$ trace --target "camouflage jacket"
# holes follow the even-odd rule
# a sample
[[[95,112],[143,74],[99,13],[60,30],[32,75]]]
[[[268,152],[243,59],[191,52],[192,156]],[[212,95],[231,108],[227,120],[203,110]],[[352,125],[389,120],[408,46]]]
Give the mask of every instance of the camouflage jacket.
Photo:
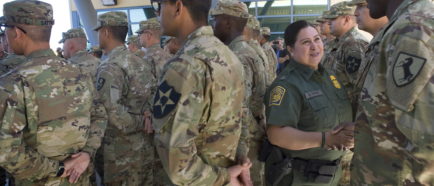
[[[155,131],[155,144],[166,171],[174,184],[179,185],[223,185],[228,183],[230,178],[226,168],[235,164],[235,157],[241,130],[241,116],[242,104],[244,96],[243,71],[242,65],[236,56],[219,39],[214,36],[212,28],[207,25],[198,29],[189,35],[184,45],[176,55],[165,67],[155,99],[153,109],[153,123]]]
[[[250,47],[248,43],[245,41],[243,36],[239,36],[232,41],[228,46],[234,53],[238,58],[242,64],[244,68],[244,72],[245,96],[245,102],[244,104],[246,108],[245,112],[243,114],[242,131],[241,135],[240,144],[238,148],[238,154],[241,156],[247,156],[249,144],[251,140],[250,138],[254,137],[255,139],[263,137],[265,126],[259,126],[257,120],[256,122],[255,117],[260,117],[264,115],[264,108],[263,101],[265,93],[266,86],[265,77],[265,70],[262,64],[262,61],[259,56],[254,49]]]
[[[153,65],[153,71],[152,71],[154,75],[156,80],[160,79],[161,78],[161,74],[164,66],[167,62],[172,56],[161,48],[159,44],[155,44],[147,48],[146,49],[146,53],[144,57],[145,61]]]
[[[83,73],[76,67],[57,57],[51,50],[47,49],[33,52],[28,57],[28,61],[13,70],[8,74],[0,78],[1,124],[0,134],[1,138],[0,147],[0,166],[4,168],[14,176],[17,182],[23,181],[33,185],[68,185],[67,179],[56,177],[56,173],[60,162],[68,158],[73,154],[82,151],[88,152],[92,157],[99,146],[106,126],[106,116],[97,114],[102,108],[96,108],[92,103],[95,91],[90,77]],[[82,175],[83,179],[91,175],[89,170],[86,174]]]
[[[434,185],[434,178],[432,171],[434,164],[434,130],[433,121],[434,121],[432,96],[434,92],[434,79],[433,75],[434,69],[434,21],[434,5],[432,0],[405,0],[399,6],[383,31],[379,33],[378,57],[375,57],[369,69],[361,94],[361,110],[358,115],[357,129],[362,132],[356,132],[355,145],[354,168],[352,174],[354,178],[354,185]]]
[[[269,42],[266,43],[262,45],[262,47],[267,57],[268,65],[268,69],[266,73],[267,75],[267,87],[269,87],[272,83],[276,77],[277,63],[277,56],[274,50],[271,46]]]
[[[145,56],[145,52],[143,50],[139,49],[133,53],[135,54],[133,55],[139,56],[137,57],[143,58]]]
[[[369,41],[362,35],[358,31],[355,27],[349,31],[345,34],[339,38],[336,38],[334,42],[330,44],[326,50],[327,53],[323,59],[322,64],[325,68],[336,75],[338,79],[344,86],[348,91],[352,90],[354,85],[356,82],[359,68],[361,64],[363,57],[365,51]],[[351,94],[348,95],[351,97]]]
[[[98,68],[97,83],[96,87],[107,112],[108,118],[108,124],[106,134],[104,138],[104,181],[109,182],[121,179],[128,175],[127,171],[132,171],[136,168],[140,169],[143,156],[142,151],[144,143],[143,124],[143,112],[151,109],[147,99],[151,99],[152,90],[155,86],[155,81],[151,73],[151,66],[142,59],[128,51],[125,46],[118,46],[112,50]]]
[[[100,63],[100,60],[87,52],[88,51],[82,50],[84,51],[79,51],[73,56],[69,59],[67,60],[72,64],[74,64],[80,67],[85,73],[89,73],[92,77],[93,80],[95,80],[96,76],[97,69]]]
[[[259,55],[262,60],[263,65],[266,73],[267,72],[269,71],[268,67],[269,69],[268,62],[268,58],[264,51],[257,40],[248,40],[247,42]],[[267,76],[266,78],[266,82],[268,82]]]
[[[8,72],[25,62],[27,59],[23,56],[12,54],[8,54],[8,56],[0,61],[0,75],[6,74]]]

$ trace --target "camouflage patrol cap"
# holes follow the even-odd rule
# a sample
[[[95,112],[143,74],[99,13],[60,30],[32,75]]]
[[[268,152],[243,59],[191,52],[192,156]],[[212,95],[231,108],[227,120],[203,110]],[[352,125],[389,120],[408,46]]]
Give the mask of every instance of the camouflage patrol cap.
[[[347,3],[349,4],[347,5],[351,6],[355,6],[361,4],[367,4],[367,1],[365,0],[353,0]]]
[[[323,23],[327,21],[324,17],[328,14],[330,13],[330,12],[326,10],[327,11],[323,11],[322,15],[317,18],[316,21],[316,22],[321,23]]]
[[[128,21],[127,16],[125,12],[115,11],[111,12],[109,12],[102,14],[98,16],[97,24],[94,28],[95,31],[99,30],[101,27],[106,26],[128,26]]]
[[[262,35],[265,35],[270,36],[271,34],[271,29],[268,27],[262,27],[260,31]]]
[[[355,9],[355,7],[347,4],[349,3],[344,1],[333,5],[330,9],[329,14],[327,14],[323,17],[326,19],[334,19],[340,16],[347,15],[354,15]]]
[[[142,20],[139,24],[139,28],[136,32],[136,33],[141,34],[143,31],[148,30],[160,30],[161,28],[161,26],[157,18],[153,18],[143,21]]]
[[[67,32],[63,32],[62,35],[62,39],[58,42],[60,43],[64,43],[67,39],[78,38],[85,38],[86,40],[86,36],[82,28],[71,28],[73,29],[69,29]]]
[[[210,10],[210,15],[214,16],[223,14],[247,19],[249,16],[247,5],[245,3],[241,2],[238,0],[220,0],[214,8]]]
[[[247,24],[246,26],[251,29],[260,31],[260,23],[256,18],[255,16],[251,15],[250,15],[248,19]]]
[[[140,40],[138,35],[132,35],[129,37],[128,38],[126,43],[127,45],[131,43],[136,45],[139,46],[140,46]]]
[[[33,0],[18,0],[3,4],[3,15],[0,19],[0,25],[9,24],[9,25],[18,24],[31,25],[42,26],[49,26],[54,25],[53,12],[52,6],[49,4],[44,2]]]

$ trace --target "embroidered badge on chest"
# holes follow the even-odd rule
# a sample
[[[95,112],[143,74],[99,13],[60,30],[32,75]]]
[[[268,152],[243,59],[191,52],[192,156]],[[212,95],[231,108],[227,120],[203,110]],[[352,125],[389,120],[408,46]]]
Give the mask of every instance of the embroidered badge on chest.
[[[400,52],[395,62],[393,68],[392,74],[394,82],[397,87],[402,87],[409,84],[418,76],[426,62],[426,60],[427,59],[416,56],[402,52]]]
[[[276,88],[275,86],[271,92],[270,97],[270,101],[269,106],[274,106],[272,105],[279,106],[281,103],[283,98],[286,91],[286,89],[281,86],[276,86]]]
[[[335,88],[340,89],[341,89],[341,86],[339,82],[335,76],[334,75],[330,75],[330,78]]]
[[[174,109],[175,109],[181,95],[180,93],[176,92],[176,90],[165,81],[161,83],[157,91],[154,99],[153,108],[153,114],[155,118],[162,118],[166,116],[168,114]]]

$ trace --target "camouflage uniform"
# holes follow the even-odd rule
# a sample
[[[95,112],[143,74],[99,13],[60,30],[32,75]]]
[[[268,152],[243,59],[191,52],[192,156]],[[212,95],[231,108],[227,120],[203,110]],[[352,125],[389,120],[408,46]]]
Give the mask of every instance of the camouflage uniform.
[[[96,72],[98,67],[100,63],[100,60],[87,52],[86,50],[81,50],[76,53],[70,58],[68,60],[70,63],[79,66],[82,70],[83,72],[88,73],[91,75],[95,83]],[[73,28],[62,34],[62,40],[58,42],[63,44],[66,40],[76,38],[82,38],[86,39],[86,36],[82,28]]]
[[[101,142],[107,120],[104,115],[100,115],[96,113],[103,113],[103,109],[92,104],[95,91],[90,77],[82,73],[80,69],[55,56],[54,52],[50,49],[36,50],[26,56],[28,61],[0,78],[0,110],[2,123],[0,131],[1,140],[0,145],[0,166],[4,168],[15,177],[16,185],[71,185],[66,178],[57,177],[60,163],[69,158],[73,154],[80,152],[88,152],[92,158]],[[37,26],[50,25],[54,24],[51,5],[38,1],[15,1],[4,4],[4,16],[0,20],[0,24],[24,24]],[[89,167],[81,176],[76,185],[89,185],[89,178],[93,167]]]
[[[243,80],[244,76],[242,65],[235,55],[220,41],[214,35],[211,27],[205,26],[199,28],[189,35],[184,45],[173,59],[166,65],[160,82],[159,89],[155,97],[153,109],[153,124],[155,131],[155,141],[157,149],[166,171],[175,185],[226,185],[230,180],[229,174],[226,168],[235,165],[236,152],[241,130],[241,117],[242,103],[244,96]]]
[[[144,57],[145,61],[154,65],[153,72],[154,75],[157,80],[161,77],[161,73],[163,69],[164,66],[167,62],[172,56],[161,48],[159,43],[146,48],[146,54]],[[140,26],[139,30],[136,31],[136,33],[140,34],[147,30],[157,30],[159,31],[161,27],[160,24],[156,18],[151,18],[151,19],[144,21],[140,22]]]
[[[145,171],[147,167],[151,167],[153,162],[153,149],[150,136],[146,136],[143,132],[143,124],[144,112],[150,110],[150,105],[148,104],[155,81],[151,73],[151,67],[137,56],[129,52],[125,46],[121,45],[114,48],[107,55],[107,59],[103,61],[98,68],[97,77],[97,88],[108,115],[108,124],[106,134],[103,141],[104,171],[104,184],[109,185],[145,185],[144,181],[152,182],[152,171]],[[126,14],[122,12],[109,12],[99,16],[96,30],[105,26],[128,26]],[[145,152],[151,155],[145,160]]]
[[[262,63],[266,72],[270,71],[269,70],[269,65],[268,58],[264,51],[257,40],[255,39],[250,39],[252,40],[248,40],[247,42],[256,52],[260,57],[262,59]],[[250,29],[260,31],[260,24],[258,20],[253,16],[250,15],[246,27],[248,27]],[[266,78],[267,86],[269,81],[267,77]],[[265,113],[265,110],[264,111]]]
[[[271,42],[267,42],[262,45],[263,50],[265,53],[267,57],[268,64],[267,79],[267,87],[270,86],[276,77],[277,63],[277,56],[274,50],[271,46]],[[264,35],[271,35],[271,33],[270,28],[266,27],[262,27],[261,30],[261,34]]]
[[[434,163],[433,152],[433,141],[434,137],[433,126],[433,107],[432,96],[434,92],[434,78],[433,74],[434,46],[434,4],[432,0],[404,0],[395,11],[389,22],[375,39],[378,43],[373,52],[373,56],[360,97],[360,104],[362,109],[358,114],[355,141],[355,153],[352,172],[352,185],[434,185],[433,167]]]
[[[27,60],[24,56],[12,54],[8,54],[7,57],[1,60],[0,61],[0,75],[1,75],[5,74],[23,63]]]
[[[245,90],[245,96],[243,106],[242,130],[237,154],[238,158],[247,157],[252,161],[253,165],[250,172],[252,180],[254,185],[264,185],[265,180],[264,175],[264,164],[258,160],[259,148],[260,145],[265,136],[265,126],[260,122],[261,118],[264,118],[264,106],[263,102],[266,88],[266,72],[264,68],[262,60],[255,50],[248,44],[243,35],[240,35],[232,41],[228,46],[235,54],[239,59],[243,65],[245,74],[244,78]],[[223,14],[247,19],[249,17],[247,5],[237,0],[224,0],[217,3],[216,7],[210,11],[211,16],[221,15]]]
[[[126,44],[128,45],[132,43],[132,44],[137,46],[139,49],[136,51],[132,53],[138,56],[138,57],[143,58],[145,56],[145,52],[142,50],[141,49],[140,39],[139,36],[135,35],[130,35],[132,36],[128,37],[127,42]]]

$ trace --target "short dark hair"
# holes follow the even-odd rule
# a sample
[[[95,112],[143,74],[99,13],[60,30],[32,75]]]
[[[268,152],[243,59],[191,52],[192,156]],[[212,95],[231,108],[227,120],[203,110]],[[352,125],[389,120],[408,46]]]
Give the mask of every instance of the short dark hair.
[[[107,26],[108,31],[109,31],[116,40],[121,42],[125,42],[126,37],[128,33],[128,26]]]
[[[314,28],[311,24],[304,20],[300,20],[293,23],[288,26],[285,31],[284,36],[285,45],[287,46],[294,47],[294,45],[297,39],[297,37],[300,31],[301,30],[308,27],[312,27]]]
[[[43,26],[25,25],[17,25],[23,28],[27,33],[26,34],[32,41],[37,42],[49,42],[50,40],[52,28],[52,26]]]
[[[267,41],[269,41],[271,37],[270,35],[262,35],[263,38]]]
[[[208,18],[209,11],[211,7],[211,0],[181,0],[184,6],[186,6],[194,22],[195,21],[196,23],[203,22],[207,22]],[[174,3],[178,0],[171,0],[172,3]]]

